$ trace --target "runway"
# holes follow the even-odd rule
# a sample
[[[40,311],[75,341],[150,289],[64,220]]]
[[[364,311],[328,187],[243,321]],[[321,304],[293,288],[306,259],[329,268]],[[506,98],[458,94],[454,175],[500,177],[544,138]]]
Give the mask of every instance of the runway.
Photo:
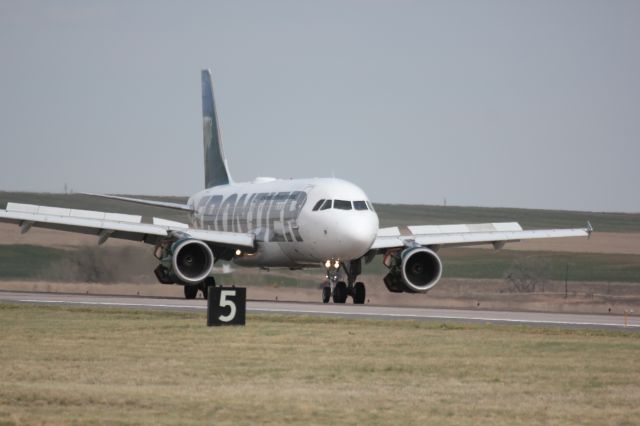
[[[624,316],[614,315],[578,314],[473,310],[378,306],[373,305],[327,304],[262,301],[247,301],[247,313],[254,313],[330,316],[349,318],[393,319],[397,320],[404,319],[449,322],[514,324],[525,324],[546,326],[600,328],[640,331],[640,319],[635,316],[629,316],[626,321]],[[49,293],[17,292],[0,291],[0,301],[18,303],[71,306],[87,306],[182,311],[206,312],[207,306],[206,301],[201,299],[193,300],[166,298]]]

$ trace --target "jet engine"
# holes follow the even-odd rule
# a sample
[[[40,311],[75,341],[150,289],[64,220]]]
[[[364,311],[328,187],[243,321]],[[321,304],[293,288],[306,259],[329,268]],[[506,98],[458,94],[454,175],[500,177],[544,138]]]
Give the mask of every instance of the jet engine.
[[[398,251],[387,254],[384,259],[384,263],[391,271],[385,276],[384,281],[389,291],[393,292],[424,293],[434,287],[442,276],[442,264],[440,259],[435,252],[427,248],[418,246],[406,249],[402,251]]]
[[[171,284],[175,282],[192,285],[198,284],[208,277],[212,270],[214,262],[214,257],[212,252],[208,245],[202,241],[194,239],[186,238],[177,240],[167,247],[163,248],[160,257],[161,263],[154,272],[161,283]]]

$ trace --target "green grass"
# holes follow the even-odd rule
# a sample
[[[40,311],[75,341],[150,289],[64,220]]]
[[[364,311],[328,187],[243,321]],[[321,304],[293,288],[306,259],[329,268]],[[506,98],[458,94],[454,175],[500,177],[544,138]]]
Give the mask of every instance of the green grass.
[[[91,210],[140,215],[147,218],[154,217],[159,217],[171,220],[186,222],[188,221],[188,215],[184,212],[170,209],[148,206],[113,200],[104,199],[76,194],[37,193],[21,192],[0,192],[0,208],[4,209],[7,202],[13,202],[29,204],[43,205],[57,207]],[[156,200],[175,202],[182,203],[186,203],[188,197],[144,196],[132,196],[136,198],[148,198]]]
[[[540,259],[542,264],[540,272],[552,280],[560,281],[564,280],[567,273],[567,263],[569,266],[567,278],[572,281],[595,282],[640,282],[640,255],[612,254],[533,252],[511,251],[504,250],[496,252],[480,253],[471,249],[460,249],[444,256],[445,268],[445,276],[460,278],[501,278],[506,275],[517,260],[523,260]]]
[[[558,252],[501,250],[497,251],[463,248],[445,248],[438,253],[442,260],[444,269],[443,276],[450,278],[492,279],[503,278],[517,261],[526,263],[535,259],[539,260],[540,272],[552,280],[564,281],[567,264],[569,264],[568,279],[572,281],[599,282],[640,282],[640,255],[620,254],[582,253]],[[382,275],[388,271],[381,262],[373,262],[365,267],[365,272]]]
[[[524,228],[531,229],[573,227],[583,227],[589,219],[598,232],[640,232],[640,214],[543,210],[504,208],[410,205],[375,204],[382,226],[437,224],[473,223],[511,221],[519,221]],[[0,209],[9,201],[63,207],[137,214],[149,217],[155,216],[184,222],[188,221],[187,215],[178,211],[72,194],[68,195],[44,193],[0,192]],[[149,198],[181,203],[185,203],[188,197],[175,197],[147,196]]]
[[[440,224],[503,222],[518,222],[526,229],[569,228],[584,227],[589,220],[598,232],[640,232],[640,214],[544,210],[504,208],[441,206],[375,204],[375,207],[380,217],[381,227],[403,225]]]
[[[444,276],[464,278],[502,278],[514,262],[528,256],[537,256],[546,259],[550,265],[549,274],[554,280],[564,280],[566,264],[570,264],[569,280],[580,281],[636,282],[640,276],[640,256],[632,255],[503,251],[493,252],[465,249],[447,250],[441,252],[444,263]],[[376,204],[381,221],[381,226],[423,224],[470,223],[504,221],[518,221],[526,228],[572,227],[584,225],[590,219],[598,231],[625,232],[640,232],[640,214],[604,213],[497,208],[396,205]],[[78,195],[7,192],[0,192],[0,208],[8,201],[137,214],[149,217],[153,216],[186,222],[189,218],[182,212]],[[46,274],[50,265],[69,255],[65,251],[32,246],[0,246],[0,279],[27,279],[39,277]],[[257,277],[252,274],[251,279],[261,281],[266,285],[288,286],[315,285],[316,278],[304,282],[284,275],[267,274]],[[149,266],[148,256],[137,256],[138,262],[130,262],[126,269],[132,271],[137,275],[149,274],[149,270],[141,268]],[[367,272],[385,275],[387,270],[377,261],[365,268]],[[232,275],[220,277],[221,283],[234,284],[246,278]],[[186,197],[154,197],[158,199],[176,202],[186,202]]]
[[[640,333],[446,324],[426,322],[355,320],[308,317],[249,315],[246,328],[206,328],[204,314],[102,309],[71,308],[0,304],[0,424],[335,424],[422,424],[489,425],[536,424],[636,424],[640,414],[640,371],[635,363],[640,349]]]
[[[60,261],[69,255],[69,251],[58,249],[32,245],[0,245],[0,278],[5,279],[25,279],[37,277],[50,267],[53,263]]]
[[[88,282],[126,282],[132,278],[146,277],[146,282],[155,282],[151,272],[155,266],[155,261],[146,248],[95,247],[71,250],[25,245],[0,245],[0,279],[39,279],[43,277],[54,280]],[[444,277],[455,278],[490,279],[503,278],[515,263],[539,258],[544,269],[540,271],[551,280],[561,281],[565,279],[566,267],[569,263],[569,280],[588,282],[638,282],[640,275],[640,255],[550,252],[538,251],[485,250],[462,248],[449,248],[439,251],[444,267]],[[220,284],[235,285],[250,281],[258,285],[293,287],[317,286],[321,270],[312,270],[307,274],[287,275],[287,271],[277,270],[262,274],[245,274],[241,269],[231,274],[217,274],[216,279]],[[384,276],[388,271],[379,260],[364,266],[364,272]]]

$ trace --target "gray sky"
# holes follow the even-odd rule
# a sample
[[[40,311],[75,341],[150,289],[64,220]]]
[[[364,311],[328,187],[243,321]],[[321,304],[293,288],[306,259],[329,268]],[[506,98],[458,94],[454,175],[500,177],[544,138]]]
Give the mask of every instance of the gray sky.
[[[445,196],[449,204],[640,212],[640,1],[386,1],[156,1],[0,1],[0,190],[62,191],[65,182],[77,191],[189,195],[203,188],[200,80],[200,68],[212,68],[226,152],[235,181],[246,181],[258,176],[293,177],[336,176],[358,183],[375,202],[441,204]]]

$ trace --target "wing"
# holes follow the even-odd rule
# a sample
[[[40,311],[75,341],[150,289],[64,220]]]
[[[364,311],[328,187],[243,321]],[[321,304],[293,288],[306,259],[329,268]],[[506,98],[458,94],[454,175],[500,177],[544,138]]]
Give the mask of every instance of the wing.
[[[568,237],[589,236],[593,230],[589,222],[585,228],[567,229],[525,230],[516,222],[507,223],[466,224],[454,225],[414,226],[381,228],[371,248],[373,250],[402,247],[413,241],[421,245],[436,248],[444,246],[463,246],[485,244],[493,244],[496,249],[502,248],[506,242],[515,242],[526,239]]]
[[[14,223],[20,226],[23,234],[33,227],[38,227],[80,233],[97,235],[99,244],[103,243],[109,238],[118,238],[154,244],[173,233],[181,233],[208,243],[236,248],[254,248],[255,235],[251,234],[207,230],[191,228],[186,224],[157,218],[153,218],[152,223],[143,223],[141,216],[42,206],[26,204],[8,203],[5,210],[0,210],[0,222]]]
[[[111,195],[106,195],[87,193],[80,193],[81,195],[85,195],[100,198],[110,199],[133,203],[178,210],[193,212],[193,209],[188,205],[176,203],[134,198]]]

